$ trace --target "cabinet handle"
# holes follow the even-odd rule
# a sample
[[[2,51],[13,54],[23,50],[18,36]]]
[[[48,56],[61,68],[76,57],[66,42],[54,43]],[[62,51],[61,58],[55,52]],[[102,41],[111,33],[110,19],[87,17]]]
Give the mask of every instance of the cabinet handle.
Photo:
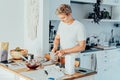
[[[82,56],[90,56],[92,54],[85,54]]]
[[[107,56],[104,57],[107,58]]]
[[[107,71],[107,69],[104,69],[104,71]]]
[[[107,60],[103,61],[106,62],[107,62]]]

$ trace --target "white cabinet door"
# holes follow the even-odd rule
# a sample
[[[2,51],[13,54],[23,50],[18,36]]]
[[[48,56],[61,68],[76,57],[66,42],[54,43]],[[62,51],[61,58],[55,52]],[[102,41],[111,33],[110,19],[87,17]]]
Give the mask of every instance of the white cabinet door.
[[[109,58],[107,53],[105,52],[107,51],[101,51],[103,52],[98,52],[97,55],[97,75],[95,76],[95,80],[111,80],[109,79],[110,71],[109,73],[110,68],[109,63],[110,65],[109,60]]]
[[[82,53],[84,54],[81,54],[80,59],[80,67],[87,68],[87,69],[91,69],[91,54],[87,53],[89,54],[85,53]]]
[[[80,59],[80,67],[87,68],[87,69],[96,70],[97,64],[96,65],[97,61],[96,55],[98,51],[94,52],[89,52],[81,54]]]
[[[61,4],[70,4],[70,0],[49,0],[49,20],[59,20],[56,14],[55,13],[57,7]]]
[[[5,70],[1,68],[0,69],[0,80],[15,80],[15,75],[10,72]]]
[[[90,69],[92,68],[90,67],[95,65],[91,65],[91,60],[92,62],[91,58],[91,55],[94,54],[98,55],[97,56],[97,73],[94,78],[96,79],[94,80],[119,80],[120,78],[119,71],[120,73],[120,49],[114,49],[110,50],[106,50],[102,51],[90,52],[82,54],[81,55],[81,67],[84,67]]]
[[[107,51],[109,55],[110,62],[109,67],[110,65],[110,73],[108,74],[112,73],[111,77],[112,76],[113,77],[109,80],[119,80],[120,78],[119,71],[120,73],[120,50],[118,49],[114,49],[116,50],[111,50]]]
[[[111,5],[120,5],[120,0],[103,0],[102,4]]]
[[[115,49],[113,50],[108,50],[104,51],[101,53],[97,54],[97,75],[95,77],[96,80],[119,80],[120,78],[119,74],[120,70],[119,68],[120,64],[120,50]]]
[[[91,3],[96,3],[96,0],[70,0],[73,1],[80,2]]]

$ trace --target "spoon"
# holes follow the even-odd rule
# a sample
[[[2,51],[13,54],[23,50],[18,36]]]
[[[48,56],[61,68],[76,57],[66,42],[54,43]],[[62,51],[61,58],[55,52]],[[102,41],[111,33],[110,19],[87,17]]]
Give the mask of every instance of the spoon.
[[[23,55],[19,54],[25,61],[28,61],[28,59],[26,59]]]

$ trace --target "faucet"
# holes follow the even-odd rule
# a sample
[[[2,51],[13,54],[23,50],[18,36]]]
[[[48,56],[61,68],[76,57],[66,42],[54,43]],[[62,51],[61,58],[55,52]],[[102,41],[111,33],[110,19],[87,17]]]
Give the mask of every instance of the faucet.
[[[114,43],[113,31],[113,28],[111,31],[111,36],[109,40],[109,46],[111,46],[111,43]]]

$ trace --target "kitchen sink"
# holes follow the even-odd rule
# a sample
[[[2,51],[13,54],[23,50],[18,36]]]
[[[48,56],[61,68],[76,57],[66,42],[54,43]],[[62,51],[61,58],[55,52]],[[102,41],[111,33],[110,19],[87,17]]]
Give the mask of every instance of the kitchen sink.
[[[90,50],[94,51],[103,50],[101,49],[95,48],[91,48]]]

